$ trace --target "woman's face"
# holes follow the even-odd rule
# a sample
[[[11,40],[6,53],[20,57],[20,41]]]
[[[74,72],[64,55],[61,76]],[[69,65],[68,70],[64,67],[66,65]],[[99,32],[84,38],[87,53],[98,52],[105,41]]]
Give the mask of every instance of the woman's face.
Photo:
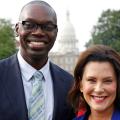
[[[83,76],[82,80],[80,84],[80,90],[83,94],[84,98],[88,104],[90,106],[91,110],[99,111],[103,112],[110,109],[113,109],[114,105],[114,103],[116,96],[116,92],[117,84],[116,75],[113,67],[111,63],[107,62],[99,62],[95,61],[93,62],[88,62],[85,67],[84,69]]]

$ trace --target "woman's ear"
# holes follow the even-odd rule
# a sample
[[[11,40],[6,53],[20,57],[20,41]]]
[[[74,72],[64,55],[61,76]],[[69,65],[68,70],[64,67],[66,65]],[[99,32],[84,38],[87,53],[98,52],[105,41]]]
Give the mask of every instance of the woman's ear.
[[[80,82],[80,92],[83,92],[82,80]]]

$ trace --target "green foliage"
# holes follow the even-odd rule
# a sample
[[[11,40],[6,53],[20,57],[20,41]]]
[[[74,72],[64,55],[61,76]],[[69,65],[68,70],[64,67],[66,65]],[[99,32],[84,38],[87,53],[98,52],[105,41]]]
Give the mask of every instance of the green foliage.
[[[119,52],[120,52],[120,10],[116,11],[118,10],[114,11],[116,10],[106,10],[108,11],[103,11],[102,15],[101,16],[98,20],[98,22],[96,26],[94,26],[92,34],[92,38],[87,42],[89,43],[86,43],[86,47],[88,47],[92,45],[93,44],[102,44],[110,46]]]
[[[0,20],[0,59],[2,59],[7,57],[14,53],[16,50],[15,41],[14,30],[12,29],[12,25],[10,21],[9,20],[1,19]]]

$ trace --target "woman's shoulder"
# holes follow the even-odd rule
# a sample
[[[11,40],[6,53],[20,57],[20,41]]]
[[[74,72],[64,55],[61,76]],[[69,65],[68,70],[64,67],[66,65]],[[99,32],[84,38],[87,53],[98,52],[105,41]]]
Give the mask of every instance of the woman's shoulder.
[[[72,120],[84,120],[84,115],[77,117]]]
[[[88,113],[87,112],[85,113],[84,114],[79,116],[79,117],[74,118],[73,120],[87,120],[88,118]]]
[[[120,110],[118,109],[117,109],[113,112],[112,119],[113,120],[120,120]]]

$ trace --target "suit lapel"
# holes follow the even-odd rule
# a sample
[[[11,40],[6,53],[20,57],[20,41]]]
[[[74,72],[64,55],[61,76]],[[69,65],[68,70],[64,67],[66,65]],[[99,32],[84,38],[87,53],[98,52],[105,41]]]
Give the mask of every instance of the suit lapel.
[[[25,99],[24,90],[21,76],[20,69],[18,63],[18,61],[16,55],[12,56],[8,61],[9,61],[6,66],[8,66],[6,75],[4,79],[5,84],[4,82],[6,93],[7,95],[11,105],[14,113],[17,113],[16,118],[18,119],[27,120],[27,109]]]
[[[61,76],[59,71],[54,64],[51,63],[50,68],[53,81],[53,85],[54,99],[54,105],[53,116],[53,120],[56,120],[56,117],[60,115],[58,115],[60,109],[62,109],[60,108],[64,106],[62,104],[63,102],[61,101],[61,97],[64,97],[60,95],[63,95],[63,88],[64,84],[63,86],[64,82],[63,81],[65,80],[61,79]]]
[[[73,81],[73,77],[69,74],[57,66],[52,63],[50,65],[50,69],[52,77],[53,83],[54,101],[53,119],[54,120],[69,120],[75,117],[74,116],[73,110],[69,104],[67,102],[67,98],[68,92],[73,82],[72,79]]]

